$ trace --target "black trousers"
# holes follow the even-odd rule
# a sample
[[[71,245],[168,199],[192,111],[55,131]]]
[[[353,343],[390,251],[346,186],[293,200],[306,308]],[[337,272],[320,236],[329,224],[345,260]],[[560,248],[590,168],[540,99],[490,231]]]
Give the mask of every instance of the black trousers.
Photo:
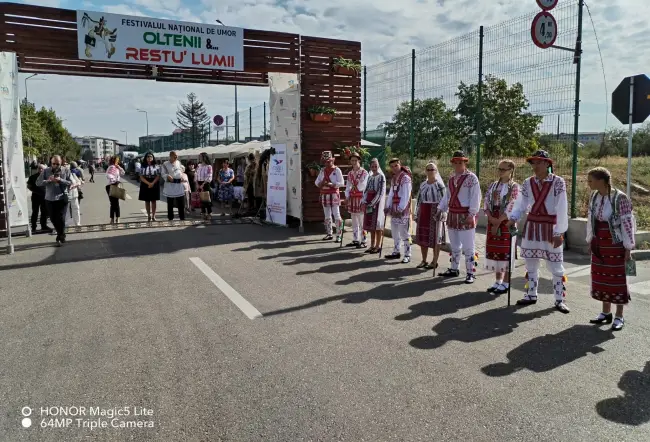
[[[40,225],[42,230],[46,230],[48,228],[47,223],[48,214],[47,207],[45,199],[41,196],[37,196],[32,193],[32,205],[31,224],[32,230],[36,230],[37,221],[40,211]]]
[[[201,213],[213,214],[212,213],[212,201],[207,202],[201,201]],[[198,187],[196,191],[201,192],[206,191],[210,191],[210,183],[208,182],[203,181],[198,183]]]
[[[68,201],[47,201],[46,203],[48,212],[53,225],[56,231],[57,235],[57,239],[65,238],[65,219],[66,211],[68,207]]]
[[[179,217],[180,220],[185,220],[185,195],[178,197],[167,197],[168,220],[174,220],[174,206],[178,207]]]
[[[107,195],[109,195],[110,207],[109,211],[110,213],[110,219],[112,220],[116,218],[120,218],[120,210],[119,199],[110,196],[110,189],[111,185],[107,185],[106,188]]]

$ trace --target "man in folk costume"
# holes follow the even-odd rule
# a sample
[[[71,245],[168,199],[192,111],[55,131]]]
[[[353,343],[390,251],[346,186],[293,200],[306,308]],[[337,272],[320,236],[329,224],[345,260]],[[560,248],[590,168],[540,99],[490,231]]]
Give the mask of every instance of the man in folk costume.
[[[443,273],[439,273],[439,276],[448,277],[458,277],[460,273],[459,269],[461,252],[465,256],[466,270],[465,282],[471,285],[475,280],[475,268],[477,264],[477,259],[475,251],[475,232],[478,212],[480,208],[481,196],[481,190],[477,176],[466,168],[469,160],[462,151],[456,151],[451,160],[455,170],[454,174],[449,179],[445,195],[439,206],[438,210],[444,219],[446,213],[448,233],[451,247],[451,267]]]
[[[368,180],[368,173],[360,165],[361,155],[353,151],[350,155],[350,162],[352,166],[352,170],[348,173],[345,193],[348,209],[351,215],[353,235],[353,240],[346,247],[366,248],[366,237],[363,228],[364,211],[362,205],[363,196]]]
[[[411,216],[411,204],[412,184],[411,171],[406,167],[401,165],[400,159],[392,158],[389,163],[393,175],[391,181],[391,185],[387,201],[387,207],[384,212],[391,214],[391,227],[392,237],[394,241],[394,250],[392,254],[386,256],[386,259],[397,259],[401,258],[401,244],[404,243],[405,253],[401,263],[410,263],[411,251],[409,228]]]
[[[565,181],[560,177],[552,173],[552,160],[546,151],[540,150],[527,160],[532,166],[535,175],[525,180],[522,186],[522,195],[511,212],[508,225],[511,226],[522,217],[528,207],[531,207],[523,232],[521,246],[521,255],[525,260],[527,272],[527,292],[524,297],[517,302],[518,306],[536,304],[537,300],[540,260],[545,259],[548,269],[552,274],[555,299],[555,308],[563,313],[570,313],[569,309],[565,303],[565,280],[563,262],[563,249],[564,235],[568,228],[568,207]]]
[[[343,221],[340,214],[340,193],[339,188],[345,186],[342,170],[334,165],[334,158],[331,151],[323,151],[320,161],[326,165],[320,172],[315,182],[316,186],[320,188],[320,200],[323,207],[325,218],[326,235],[322,240],[331,240],[333,236],[332,215],[336,223],[337,231],[336,242],[340,242],[343,224]]]

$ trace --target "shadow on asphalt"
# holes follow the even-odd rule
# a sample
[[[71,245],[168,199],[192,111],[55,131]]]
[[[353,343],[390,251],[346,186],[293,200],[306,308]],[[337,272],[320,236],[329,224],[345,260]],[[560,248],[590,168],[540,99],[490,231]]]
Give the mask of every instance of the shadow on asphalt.
[[[342,251],[337,247],[324,247],[324,248],[300,250],[296,250],[280,253],[274,255],[264,256],[257,258],[260,260],[269,260],[287,258],[298,258],[308,256],[321,255]]]
[[[437,334],[433,336],[424,336],[410,340],[410,345],[417,349],[428,350],[439,348],[451,341],[471,343],[502,336],[512,333],[522,323],[546,316],[556,310],[553,308],[522,314],[515,312],[521,308],[516,307],[512,308],[504,307],[486,311],[463,318],[444,318],[431,329]],[[473,301],[462,294],[455,297],[444,299],[442,305],[452,313],[456,312],[461,308],[472,307],[472,301],[479,305],[484,301],[483,295],[476,293],[469,294],[477,296],[477,300]],[[448,313],[440,308],[440,313],[430,314],[434,316]],[[434,307],[426,306],[427,312]],[[398,318],[402,320],[411,318]]]
[[[256,244],[251,246],[234,249],[231,251],[236,252],[243,252],[259,250],[269,250],[286,249],[294,247],[320,243],[325,243],[321,240],[303,240],[301,241],[288,241],[276,243],[264,243]]]
[[[35,259],[28,262],[0,265],[0,270],[12,270],[113,258],[128,257],[143,257],[226,244],[245,243],[252,241],[287,241],[300,234],[291,230],[267,228],[248,224],[240,225],[218,225],[201,228],[194,226],[184,228],[178,227],[161,230],[139,230],[125,231],[120,235],[76,240],[74,235],[69,235],[66,244],[60,248],[54,247],[55,236],[46,235],[38,239],[39,243],[27,244],[15,244],[15,250],[23,251],[41,259]],[[235,229],[241,229],[241,233],[233,234]],[[221,228],[237,226],[226,230]],[[40,255],[35,249],[40,249]]]
[[[591,325],[576,325],[556,334],[550,334],[532,339],[507,353],[508,363],[500,362],[483,367],[481,371],[485,374],[492,377],[498,377],[510,375],[525,369],[538,373],[547,372],[585,356],[589,353],[595,354],[605,351],[600,345],[614,338],[614,334],[609,329],[605,330]]]
[[[596,408],[597,413],[603,418],[616,423],[637,426],[650,422],[650,362],[648,362],[642,371],[631,370],[624,373],[619,381],[618,386],[624,393],[624,395],[603,400],[597,403]]]
[[[431,301],[426,301],[409,307],[410,313],[405,313],[397,316],[394,320],[402,321],[413,320],[423,316],[436,317],[457,313],[459,310],[478,306],[503,297],[491,294],[484,291],[478,292],[468,292],[453,296]],[[440,335],[440,331],[434,330]]]
[[[377,286],[367,291],[344,294],[319,299],[300,305],[263,313],[264,317],[280,315],[313,308],[337,301],[341,301],[346,304],[359,304],[372,300],[387,301],[419,297],[430,291],[438,290],[442,287],[433,280],[427,278],[406,283],[394,284],[386,284]]]

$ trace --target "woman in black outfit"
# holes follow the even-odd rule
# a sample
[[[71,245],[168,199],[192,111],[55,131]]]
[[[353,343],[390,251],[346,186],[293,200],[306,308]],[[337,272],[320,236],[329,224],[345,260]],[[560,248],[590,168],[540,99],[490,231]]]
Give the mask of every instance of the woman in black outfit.
[[[160,198],[160,187],[158,182],[160,179],[160,172],[158,167],[156,164],[154,154],[151,152],[147,152],[145,156],[144,163],[141,168],[139,177],[140,181],[139,200],[145,202],[145,206],[148,218],[148,221],[156,221],[156,214],[157,202]]]
[[[199,163],[198,168],[195,173],[195,178],[197,185],[196,187],[198,192],[210,192],[211,190],[210,184],[213,176],[213,170],[211,165],[209,156],[204,152],[199,155]],[[212,209],[212,200],[208,201],[201,201],[201,207],[202,217],[207,220],[211,219]]]

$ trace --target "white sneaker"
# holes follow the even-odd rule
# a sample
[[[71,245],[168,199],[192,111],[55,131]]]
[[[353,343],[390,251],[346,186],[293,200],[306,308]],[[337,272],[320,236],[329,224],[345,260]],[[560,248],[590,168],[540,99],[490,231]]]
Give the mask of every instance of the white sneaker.
[[[410,257],[404,257],[401,262],[402,263],[409,263],[410,261]]]

